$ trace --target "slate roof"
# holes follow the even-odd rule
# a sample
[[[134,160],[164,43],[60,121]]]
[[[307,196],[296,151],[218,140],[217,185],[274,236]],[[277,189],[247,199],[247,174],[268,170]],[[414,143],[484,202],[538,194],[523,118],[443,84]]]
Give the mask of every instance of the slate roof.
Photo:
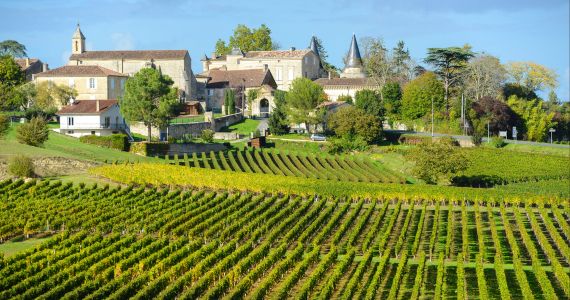
[[[73,54],[70,56],[70,60],[97,60],[95,59],[106,60],[122,59],[131,60],[165,60],[172,59],[170,60],[184,59],[188,52],[187,50],[119,50],[117,51],[88,51],[78,54]]]
[[[113,106],[113,105],[118,104],[118,100],[76,100],[74,104],[71,104],[63,107],[56,113],[57,115],[74,114],[99,114],[107,110]],[[97,102],[99,102],[99,111],[97,111]]]
[[[128,77],[128,75],[124,74],[105,68],[98,66],[93,66],[82,65],[78,66],[64,66],[34,75],[37,77],[70,77],[93,76],[100,77],[113,76],[117,76]]]
[[[232,70],[213,69],[202,74],[210,78],[206,86],[208,88],[224,88],[228,87],[235,88],[245,86],[245,88],[255,87],[259,87],[266,84],[276,88],[277,86],[273,77],[269,70],[260,69]],[[242,80],[245,79],[245,82]]]
[[[346,68],[353,68],[362,67],[362,61],[357,42],[355,35],[353,34],[349,51],[347,58]]]

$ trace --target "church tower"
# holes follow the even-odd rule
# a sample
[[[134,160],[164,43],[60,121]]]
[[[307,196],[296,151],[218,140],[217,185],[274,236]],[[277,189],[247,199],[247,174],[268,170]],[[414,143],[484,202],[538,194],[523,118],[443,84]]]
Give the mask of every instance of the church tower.
[[[80,25],[78,24],[77,23],[77,27],[72,38],[72,54],[80,54],[84,52],[85,52],[85,37],[81,31],[80,29]]]
[[[347,58],[345,67],[343,71],[340,75],[341,78],[366,78],[366,75],[364,71],[364,67],[362,61],[359,50],[355,35],[353,34],[352,40]]]

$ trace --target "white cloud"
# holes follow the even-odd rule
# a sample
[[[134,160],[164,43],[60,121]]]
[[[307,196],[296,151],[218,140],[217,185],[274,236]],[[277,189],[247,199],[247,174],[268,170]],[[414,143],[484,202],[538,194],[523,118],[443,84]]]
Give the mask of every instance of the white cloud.
[[[133,50],[134,48],[134,42],[132,37],[130,34],[122,33],[113,33],[111,36],[115,50]]]

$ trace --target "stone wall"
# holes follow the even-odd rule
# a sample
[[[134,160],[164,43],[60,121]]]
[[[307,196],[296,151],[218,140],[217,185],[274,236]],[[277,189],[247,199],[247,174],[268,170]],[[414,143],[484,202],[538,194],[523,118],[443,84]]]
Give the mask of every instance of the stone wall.
[[[183,124],[173,124],[169,126],[167,130],[160,130],[157,128],[153,127],[151,134],[154,138],[158,138],[161,136],[169,136],[178,139],[182,138],[185,135],[193,135],[195,136],[200,135],[203,130],[210,129],[217,131],[224,127],[229,126],[242,120],[243,118],[243,113],[238,113],[217,118],[213,122],[202,122]],[[147,128],[141,123],[136,123],[129,126],[131,132],[145,136],[147,136]]]

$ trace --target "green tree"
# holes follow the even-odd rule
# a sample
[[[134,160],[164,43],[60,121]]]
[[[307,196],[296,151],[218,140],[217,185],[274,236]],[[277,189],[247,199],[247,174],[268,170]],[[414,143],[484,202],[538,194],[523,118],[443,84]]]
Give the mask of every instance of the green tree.
[[[381,39],[375,38],[366,38],[364,43],[364,52],[363,61],[367,75],[376,83],[380,90],[390,80],[394,77],[394,69],[393,60],[384,45]],[[383,95],[380,93],[380,98],[383,99]]]
[[[258,28],[250,28],[242,24],[238,24],[234,31],[233,35],[229,39],[229,43],[226,43],[224,40],[220,39],[216,42],[215,48],[216,54],[220,55],[229,54],[233,48],[237,48],[244,52],[255,51],[273,50],[277,48],[277,44],[271,39],[271,31],[264,23]]]
[[[397,118],[400,113],[401,104],[402,98],[402,91],[399,82],[389,82],[382,88],[382,92],[384,100],[384,108],[387,114],[391,116],[392,119]]]
[[[432,102],[432,98],[434,103],[434,109],[437,111],[441,110],[444,106],[444,89],[443,85],[432,72],[426,72],[410,82],[404,87],[402,99],[402,105],[401,109],[403,118],[407,120],[414,120],[425,116],[431,112]]]
[[[428,48],[428,52],[427,56],[424,60],[425,63],[431,64],[435,68],[435,72],[442,78],[444,89],[444,100],[446,112],[449,113],[450,104],[449,101],[449,89],[457,83],[461,77],[463,71],[466,67],[468,62],[474,55],[469,46],[465,46],[463,47],[433,48]]]
[[[235,113],[235,92],[233,89],[229,88],[225,90],[224,97],[224,114],[226,115]]]
[[[9,55],[13,57],[18,58],[27,57],[26,48],[24,45],[14,40],[5,40],[1,42],[0,43],[0,55]]]
[[[326,96],[321,86],[308,79],[303,77],[299,77],[292,81],[289,92],[286,94],[287,112],[290,122],[298,124],[303,123],[305,124],[308,133],[310,130],[310,125],[315,125],[321,123],[323,119],[323,114],[316,108],[325,100]]]
[[[511,95],[507,102],[508,104],[522,120],[524,123],[524,127],[519,131],[523,133],[524,137],[528,140],[540,142],[547,140],[549,129],[554,127],[557,125],[554,121],[555,112],[548,112],[543,109],[543,102],[537,99],[527,101]]]
[[[17,129],[17,133],[16,138],[20,143],[38,147],[44,144],[44,142],[48,140],[49,134],[49,130],[46,122],[43,118],[39,117],[34,117],[27,123],[20,125]]]
[[[393,72],[395,77],[401,82],[406,82],[410,80],[410,75],[413,71],[412,60],[408,50],[405,46],[404,41],[399,41],[393,49],[392,59],[393,63]]]
[[[416,176],[421,179],[430,184],[434,184],[441,180],[449,181],[452,176],[457,173],[464,170],[470,165],[467,157],[458,147],[453,144],[453,140],[443,139],[439,142],[427,141],[419,145],[410,153],[409,157],[415,164],[413,171]]]
[[[328,122],[328,128],[330,129],[339,137],[350,140],[359,137],[367,143],[369,144],[376,141],[381,137],[382,131],[381,123],[377,117],[367,113],[362,109],[352,106],[348,106],[340,109],[329,117]]]
[[[141,122],[147,127],[148,131],[147,141],[151,142],[151,130],[153,126],[160,128],[168,125],[169,118],[173,116],[178,104],[177,90],[172,87],[173,82],[167,75],[161,75],[159,71],[153,68],[143,68],[126,82],[124,95],[120,100],[120,109],[122,114],[128,122]]]
[[[355,106],[361,109],[368,114],[376,117],[381,123],[384,119],[384,109],[380,94],[380,92],[373,90],[365,89],[356,92],[355,97]]]
[[[8,172],[12,175],[18,177],[32,177],[34,174],[34,168],[32,160],[29,157],[19,154],[10,159],[8,166]]]
[[[353,98],[349,95],[340,95],[337,99],[336,101],[339,102],[347,102],[345,103],[353,104]]]
[[[31,86],[27,88],[31,90],[26,91],[22,88],[22,102],[31,95],[25,96],[24,92],[25,93],[31,93],[33,96],[33,106],[45,111],[48,110],[57,108],[68,104],[71,98],[76,98],[78,94],[74,88],[63,85],[58,85],[45,81],[36,85],[33,91]]]
[[[558,86],[557,75],[555,71],[544,66],[533,62],[511,62],[506,65],[507,71],[512,82],[525,87],[534,92],[548,88],[553,89]]]
[[[12,56],[4,55],[0,57],[0,109],[5,110],[11,109],[15,106],[14,103],[14,99],[18,97],[18,92],[17,87],[25,81],[25,76],[20,67],[15,61]]]
[[[278,135],[282,135],[288,133],[290,129],[289,124],[287,120],[286,107],[286,92],[279,90],[275,91],[274,100],[273,99],[275,106],[271,114],[268,121],[268,126],[271,134]]]

